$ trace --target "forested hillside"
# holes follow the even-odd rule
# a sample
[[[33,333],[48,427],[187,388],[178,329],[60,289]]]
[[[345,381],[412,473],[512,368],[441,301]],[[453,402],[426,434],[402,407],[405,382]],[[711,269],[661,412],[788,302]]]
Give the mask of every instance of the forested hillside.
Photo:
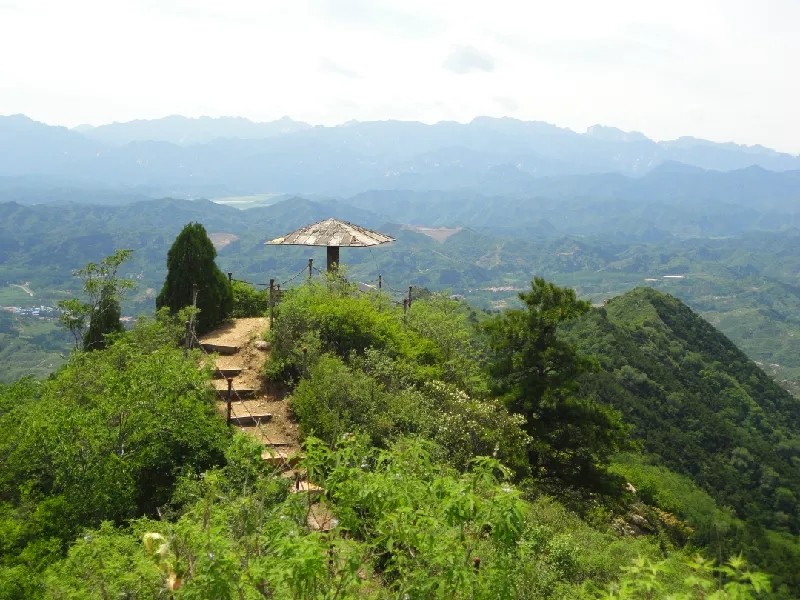
[[[642,287],[610,301],[570,329],[570,337],[584,353],[598,357],[601,372],[586,378],[585,387],[598,401],[615,406],[635,428],[636,436],[644,441],[644,448],[673,470],[692,476],[702,487],[714,491],[721,502],[735,508],[740,517],[794,533],[800,532],[800,519],[796,499],[800,494],[800,401],[781,388],[723,335],[673,297]]]
[[[268,382],[290,389],[289,401],[304,443],[299,470],[322,488],[320,500],[337,519],[329,532],[314,530],[307,518],[312,496],[291,492],[292,484],[248,437],[227,426],[216,409],[208,370],[198,370],[201,353],[179,349],[184,317],[160,313],[111,338],[107,350],[72,353],[67,364],[47,381],[22,380],[0,389],[0,598],[176,597],[377,598],[657,598],[680,592],[691,597],[796,597],[797,516],[788,505],[797,488],[798,470],[794,456],[796,403],[727,340],[673,297],[640,289],[595,310],[569,290],[536,278],[521,298],[521,307],[490,315],[444,295],[418,295],[406,313],[384,293],[365,293],[337,276],[300,285],[286,294],[265,337],[271,349],[263,370]],[[769,456],[767,442],[786,450]]]
[[[155,200],[120,206],[88,206],[81,204],[24,206],[0,202],[0,305],[51,306],[75,293],[77,282],[70,272],[120,246],[135,249],[125,274],[138,282],[136,288],[122,304],[127,316],[150,312],[165,273],[165,255],[170,242],[187,221],[202,221],[218,243],[219,265],[236,278],[263,284],[274,278],[280,283],[294,277],[312,257],[320,263],[325,256],[311,249],[265,247],[264,242],[306,224],[332,216],[382,230],[397,238],[397,243],[370,249],[343,249],[342,258],[354,279],[375,284],[380,273],[388,286],[400,291],[410,285],[462,295],[479,308],[499,309],[517,303],[516,292],[526,286],[533,272],[578,290],[580,296],[598,303],[644,283],[680,298],[725,333],[784,386],[794,390],[800,378],[800,298],[796,278],[800,263],[797,256],[798,234],[792,216],[773,217],[763,208],[764,226],[773,221],[781,226],[771,230],[740,232],[743,223],[753,224],[750,207],[738,216],[719,220],[714,216],[736,211],[712,202],[706,205],[688,203],[687,211],[657,222],[650,204],[631,210],[588,201],[513,200],[514,210],[503,213],[504,200],[481,196],[395,193],[363,195],[342,201],[313,201],[296,198],[244,211],[206,201]],[[60,341],[43,339],[41,326],[29,335],[24,333],[14,342],[31,360],[7,363],[17,374],[45,360],[45,353],[64,351]],[[471,217],[461,224],[441,219],[450,209]],[[28,281],[35,295],[29,297],[9,284],[21,285]],[[551,210],[548,224],[530,225]],[[19,320],[14,327],[28,331],[28,325]],[[497,211],[485,205],[498,203]]]
[[[781,537],[777,533],[764,536],[763,529],[787,533],[773,549],[773,560],[787,565],[799,559],[797,537],[800,520],[797,498],[800,493],[800,402],[773,381],[724,336],[675,298],[646,288],[639,288],[610,301],[571,326],[566,337],[585,353],[598,359],[599,371],[583,377],[582,390],[596,400],[619,409],[641,443],[647,461],[685,475],[711,494],[721,506],[731,507],[740,520],[750,525],[738,531],[739,545],[768,546],[768,536],[776,543]]]

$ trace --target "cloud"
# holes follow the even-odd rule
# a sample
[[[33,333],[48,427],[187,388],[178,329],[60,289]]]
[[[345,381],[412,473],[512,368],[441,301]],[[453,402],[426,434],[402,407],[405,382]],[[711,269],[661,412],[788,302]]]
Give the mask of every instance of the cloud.
[[[441,19],[424,11],[415,11],[406,9],[407,2],[382,2],[378,0],[310,0],[312,11],[333,25],[342,25],[371,30],[379,30],[389,34],[415,38],[429,36],[443,30],[445,26]]]
[[[362,77],[359,73],[346,67],[336,63],[328,59],[321,59],[319,65],[318,70],[323,73],[328,73],[351,79],[361,79]]]
[[[450,53],[445,59],[442,66],[448,70],[458,74],[466,74],[478,71],[489,72],[493,72],[495,67],[495,60],[490,55],[486,54],[471,46],[457,46],[452,49]]]

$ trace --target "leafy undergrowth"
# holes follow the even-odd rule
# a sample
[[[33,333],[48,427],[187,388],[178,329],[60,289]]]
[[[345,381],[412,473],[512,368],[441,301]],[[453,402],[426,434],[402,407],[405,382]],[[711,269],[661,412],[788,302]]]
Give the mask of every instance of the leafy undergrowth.
[[[493,317],[478,316],[464,304],[439,295],[415,301],[407,315],[378,295],[361,295],[341,279],[305,286],[285,296],[270,334],[273,361],[268,368],[293,388],[292,404],[304,435],[304,457],[297,469],[323,489],[321,501],[337,519],[329,533],[308,527],[313,503],[261,459],[261,446],[246,436],[231,433],[213,409],[208,373],[197,369],[197,357],[177,348],[183,322],[163,314],[111,339],[107,350],[76,354],[49,382],[21,381],[0,392],[0,598],[464,598],[789,598],[790,590],[770,591],[769,579],[720,546],[709,546],[699,532],[728,514],[691,482],[665,470],[663,479],[635,461],[608,461],[626,429],[612,410],[580,395],[574,376],[591,373],[591,364],[553,336],[562,322],[585,309],[571,294],[535,280],[524,309]],[[528,350],[523,358],[502,335],[516,336]],[[623,492],[626,477],[643,491]],[[712,552],[714,563],[695,555]],[[501,386],[490,373],[502,374]]]

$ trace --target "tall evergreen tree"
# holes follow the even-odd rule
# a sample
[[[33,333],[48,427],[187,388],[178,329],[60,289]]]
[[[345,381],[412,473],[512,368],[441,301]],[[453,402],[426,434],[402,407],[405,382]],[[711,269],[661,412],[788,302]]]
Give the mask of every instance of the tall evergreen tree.
[[[156,300],[156,308],[167,307],[173,312],[193,304],[193,283],[198,285],[197,306],[200,312],[197,322],[197,333],[203,333],[211,329],[230,316],[233,304],[233,294],[227,278],[215,264],[216,251],[203,225],[199,223],[188,223],[176,238],[167,255],[167,276],[163,287]]]
[[[518,294],[526,306],[522,309],[509,310],[489,321],[486,326],[490,349],[489,372],[494,390],[505,402],[510,411],[525,416],[527,433],[534,439],[529,448],[530,464],[542,478],[554,479],[579,487],[597,487],[605,480],[603,465],[609,454],[625,446],[624,428],[616,411],[578,395],[576,377],[592,368],[592,362],[578,354],[574,347],[557,335],[559,325],[586,313],[590,307],[589,302],[577,300],[574,290],[559,287],[538,277],[531,282],[531,291]]]

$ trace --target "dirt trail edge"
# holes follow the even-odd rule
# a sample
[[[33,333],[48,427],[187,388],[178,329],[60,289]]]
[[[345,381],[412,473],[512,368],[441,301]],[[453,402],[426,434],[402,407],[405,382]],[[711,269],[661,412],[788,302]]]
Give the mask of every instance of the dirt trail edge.
[[[243,318],[233,320],[203,337],[200,342],[208,350],[226,351],[226,355],[216,355],[214,387],[218,390],[219,400],[217,406],[222,414],[226,413],[226,402],[227,382],[225,376],[233,376],[232,412],[235,427],[257,439],[265,445],[264,458],[274,463],[285,462],[300,452],[297,425],[290,417],[284,388],[267,379],[263,374],[263,366],[269,355],[267,346],[261,339],[268,328],[268,318]],[[236,425],[237,421],[248,424]]]
[[[284,476],[294,480],[293,492],[307,494],[309,498],[307,517],[307,523],[310,529],[318,531],[328,531],[336,525],[336,519],[324,502],[320,502],[323,489],[305,479],[305,475],[292,469],[300,456],[300,448],[297,424],[292,420],[286,399],[287,391],[283,386],[269,380],[263,373],[264,362],[269,358],[268,345],[261,339],[269,327],[267,318],[241,318],[233,320],[204,336],[199,342],[207,352],[220,352],[215,357],[214,386],[218,393],[217,408],[224,417],[227,413],[227,403],[228,377],[232,378],[231,411],[232,425],[261,442],[265,448],[261,457],[282,472]]]

